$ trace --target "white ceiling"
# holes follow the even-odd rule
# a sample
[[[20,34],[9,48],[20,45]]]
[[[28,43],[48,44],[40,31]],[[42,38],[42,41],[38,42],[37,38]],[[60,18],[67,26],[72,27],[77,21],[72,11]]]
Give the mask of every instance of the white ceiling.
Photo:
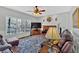
[[[46,11],[39,16],[43,16],[50,15],[57,14],[70,11],[72,7],[70,6],[39,6],[40,9],[45,9]],[[34,12],[27,12],[29,11],[33,11],[33,8],[35,7],[31,6],[4,6],[7,8],[11,9],[25,13],[30,14],[30,15],[35,16],[33,13]]]

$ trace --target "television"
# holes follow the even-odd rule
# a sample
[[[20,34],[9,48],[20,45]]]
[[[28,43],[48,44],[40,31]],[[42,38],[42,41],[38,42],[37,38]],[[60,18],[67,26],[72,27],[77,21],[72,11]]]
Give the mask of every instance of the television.
[[[31,23],[31,28],[41,28],[41,23],[36,23],[38,22],[35,23]]]

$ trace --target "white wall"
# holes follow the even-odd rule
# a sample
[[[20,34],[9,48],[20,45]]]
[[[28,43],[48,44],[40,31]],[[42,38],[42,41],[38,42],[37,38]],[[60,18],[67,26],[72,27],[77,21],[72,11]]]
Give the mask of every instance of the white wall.
[[[71,17],[70,12],[68,12],[66,13],[58,14],[58,20],[60,24],[60,26],[61,26],[63,30],[68,29],[71,31],[72,31],[72,21]]]
[[[72,30],[72,25],[71,12],[64,12],[66,13],[62,13],[54,15],[49,15],[52,17],[52,21],[51,22],[47,22],[46,20],[47,16],[42,17],[40,18],[42,21],[42,25],[56,25],[62,28],[62,30],[69,29],[71,32]],[[55,18],[57,18],[57,21],[55,21]],[[43,21],[44,20],[46,21]],[[60,25],[59,26],[59,24],[60,24]]]

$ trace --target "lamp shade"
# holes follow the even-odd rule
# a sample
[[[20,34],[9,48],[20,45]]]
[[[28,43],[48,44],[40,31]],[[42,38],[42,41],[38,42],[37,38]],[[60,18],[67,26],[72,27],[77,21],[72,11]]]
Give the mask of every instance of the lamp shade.
[[[55,43],[59,41],[60,40],[60,36],[57,30],[57,27],[56,26],[52,26],[51,28],[50,26],[47,32],[45,37],[48,39],[52,39]]]

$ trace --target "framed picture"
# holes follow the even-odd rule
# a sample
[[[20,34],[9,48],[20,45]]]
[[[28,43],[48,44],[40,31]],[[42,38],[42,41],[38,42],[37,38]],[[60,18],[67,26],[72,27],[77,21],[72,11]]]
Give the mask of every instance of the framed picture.
[[[47,16],[47,21],[50,22],[51,22],[52,18],[49,16],[48,18]]]
[[[79,8],[76,8],[76,9],[73,14],[73,27],[75,28],[79,28]]]

